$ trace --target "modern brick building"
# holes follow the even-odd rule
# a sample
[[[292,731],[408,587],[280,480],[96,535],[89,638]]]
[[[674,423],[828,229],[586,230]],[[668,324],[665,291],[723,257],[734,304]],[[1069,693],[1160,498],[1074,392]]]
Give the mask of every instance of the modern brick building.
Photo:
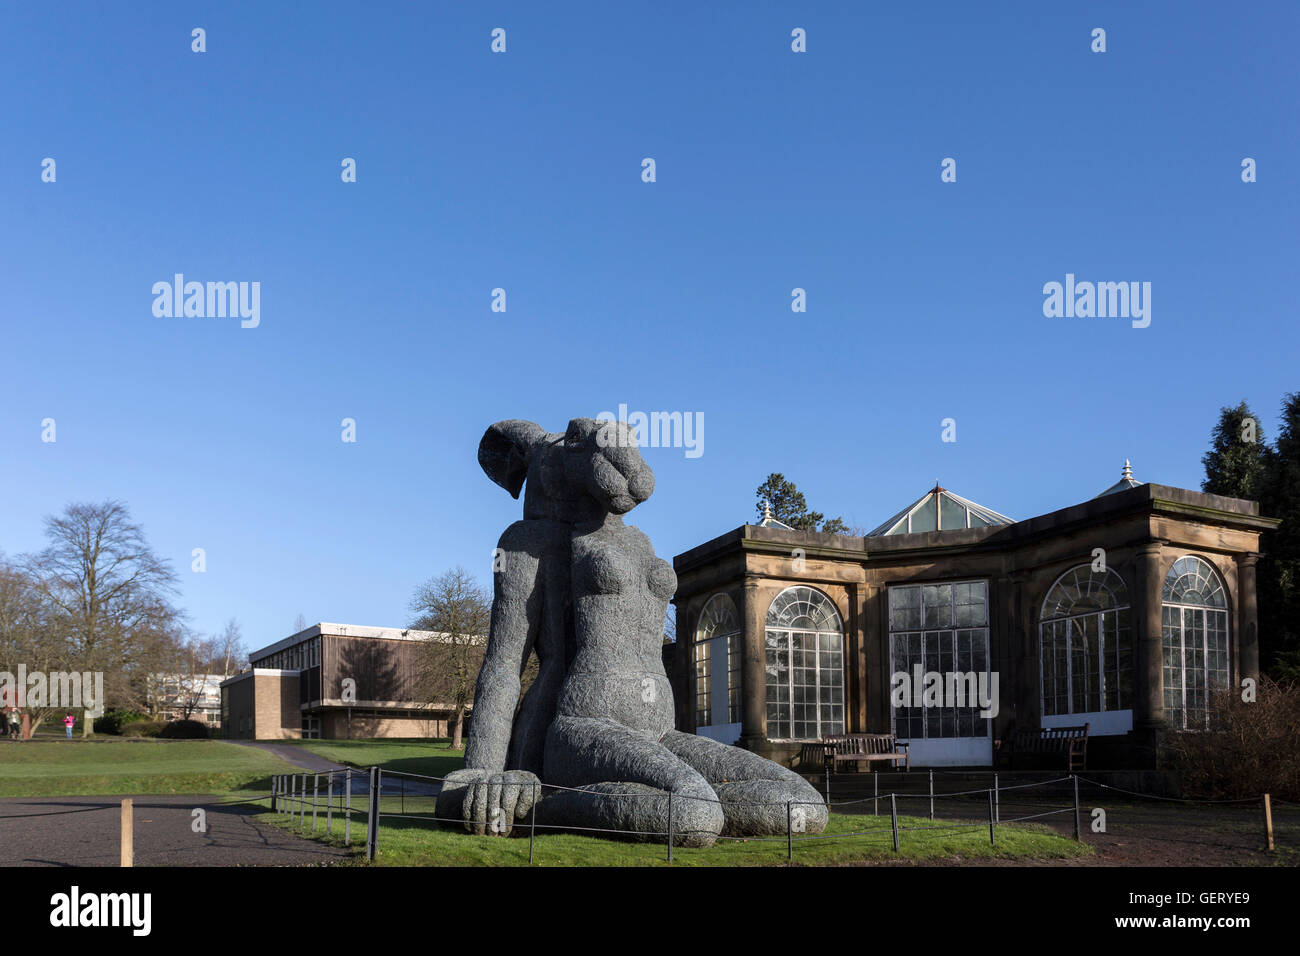
[[[1150,766],[1161,733],[1206,727],[1210,692],[1259,675],[1255,572],[1261,533],[1278,525],[1253,502],[1135,481],[1126,462],[1123,479],[1091,500],[1024,521],[1013,520],[937,486],[865,537],[798,532],[771,520],[738,528],[675,557],[678,636],[674,668],[679,727],[789,761],[805,741],[843,732],[893,732],[910,742],[913,765],[988,765],[994,740],[1012,729],[1090,724],[1089,763],[1134,767]],[[996,713],[984,718],[979,706],[928,705],[918,696],[899,696],[930,673],[977,673],[997,682]]]
[[[460,638],[454,643],[449,635],[416,630],[319,623],[250,654],[250,669],[221,683],[221,714],[223,737],[239,739],[314,738],[342,739],[384,737],[447,737],[454,717],[450,703],[421,699],[419,645],[431,641],[465,647],[465,653],[481,658],[482,638]]]

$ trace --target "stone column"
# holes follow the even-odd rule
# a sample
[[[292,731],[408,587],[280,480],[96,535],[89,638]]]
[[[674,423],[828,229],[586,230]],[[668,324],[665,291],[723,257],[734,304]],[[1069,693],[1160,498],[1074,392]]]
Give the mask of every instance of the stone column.
[[[858,647],[854,662],[861,679],[857,699],[849,699],[860,732],[888,732],[888,676],[883,676],[888,668],[887,653],[882,657],[882,639],[880,631],[880,602],[884,599],[885,589],[870,581],[860,588],[860,607],[858,625]],[[886,690],[882,699],[882,685]]]
[[[1236,685],[1244,678],[1259,679],[1258,615],[1256,585],[1256,567],[1259,555],[1255,553],[1237,554],[1237,629],[1236,642],[1238,649],[1238,658],[1235,663]]]
[[[861,645],[863,589],[858,584],[851,583],[846,586],[846,600],[849,613],[845,621],[846,635],[843,646],[843,709],[844,731],[849,734],[863,732],[863,726],[854,703],[862,698],[862,678],[865,672],[858,665]]]
[[[742,726],[740,746],[752,751],[762,750],[766,745],[765,634],[766,606],[762,606],[758,576],[747,572],[743,582],[741,610],[744,652],[742,670]]]
[[[1023,629],[1017,616],[1018,606],[1017,597],[1024,578],[1022,571],[993,576],[989,605],[991,670],[998,673],[999,686],[998,713],[993,722],[993,737],[1005,737],[1007,729],[1013,722],[1024,721],[1021,727],[1037,727],[1022,710],[1037,696],[1037,669],[1028,666],[1036,661],[1036,655],[1029,656],[1023,640]]]
[[[699,609],[696,600],[692,599],[677,605],[676,610],[677,630],[673,674],[669,676],[674,695],[676,728],[693,734],[696,730],[694,715],[696,687],[694,663],[694,636]]]
[[[1135,699],[1134,728],[1141,732],[1151,732],[1163,728],[1165,720],[1163,697],[1162,615],[1161,611],[1164,580],[1162,553],[1164,541],[1155,540],[1139,546],[1136,555],[1136,591],[1132,607],[1132,619],[1136,664],[1134,693]]]

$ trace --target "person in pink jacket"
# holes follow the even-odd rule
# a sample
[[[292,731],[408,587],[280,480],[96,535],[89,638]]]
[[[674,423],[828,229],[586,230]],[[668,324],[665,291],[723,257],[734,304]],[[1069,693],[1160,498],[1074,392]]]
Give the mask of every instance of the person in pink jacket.
[[[71,712],[67,712],[63,721],[65,727],[67,740],[72,738],[72,737],[75,720]]]

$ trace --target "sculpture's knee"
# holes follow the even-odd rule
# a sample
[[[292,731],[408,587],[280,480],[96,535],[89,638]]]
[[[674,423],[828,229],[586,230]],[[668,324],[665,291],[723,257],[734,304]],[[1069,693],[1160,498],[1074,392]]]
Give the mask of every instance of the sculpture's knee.
[[[751,836],[784,834],[789,830],[795,833],[819,833],[824,831],[828,822],[828,809],[821,795],[801,778],[798,783],[774,780],[743,780],[717,784],[715,788],[725,810],[726,821],[722,832],[729,836]]]
[[[672,801],[674,845],[693,847],[710,847],[724,831],[726,824],[725,811],[716,794],[709,788],[707,793],[674,793]]]

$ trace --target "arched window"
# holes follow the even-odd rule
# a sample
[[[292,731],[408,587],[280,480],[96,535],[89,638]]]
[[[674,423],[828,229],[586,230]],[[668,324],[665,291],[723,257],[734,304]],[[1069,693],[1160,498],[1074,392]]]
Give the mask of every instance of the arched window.
[[[1124,582],[1113,570],[1098,571],[1088,564],[1067,570],[1049,589],[1040,614],[1040,684],[1043,716],[1132,709],[1133,657],[1129,600]]]
[[[695,633],[694,656],[696,691],[696,729],[731,723],[740,723],[740,645],[741,627],[734,602],[725,594],[719,593],[710,598],[701,612]],[[725,703],[713,694],[714,668],[720,663],[727,675]]]
[[[843,630],[840,616],[831,599],[821,592],[806,586],[795,586],[782,591],[772,602],[766,617],[765,650],[767,737],[776,740],[811,740],[825,735],[844,733],[843,665]]]
[[[1199,557],[1188,555],[1176,559],[1165,578],[1162,601],[1162,633],[1164,704],[1167,718],[1173,727],[1185,729],[1206,729],[1209,719],[1209,702],[1212,692],[1227,686],[1230,678],[1229,649],[1229,630],[1226,593],[1219,575],[1209,563]]]

